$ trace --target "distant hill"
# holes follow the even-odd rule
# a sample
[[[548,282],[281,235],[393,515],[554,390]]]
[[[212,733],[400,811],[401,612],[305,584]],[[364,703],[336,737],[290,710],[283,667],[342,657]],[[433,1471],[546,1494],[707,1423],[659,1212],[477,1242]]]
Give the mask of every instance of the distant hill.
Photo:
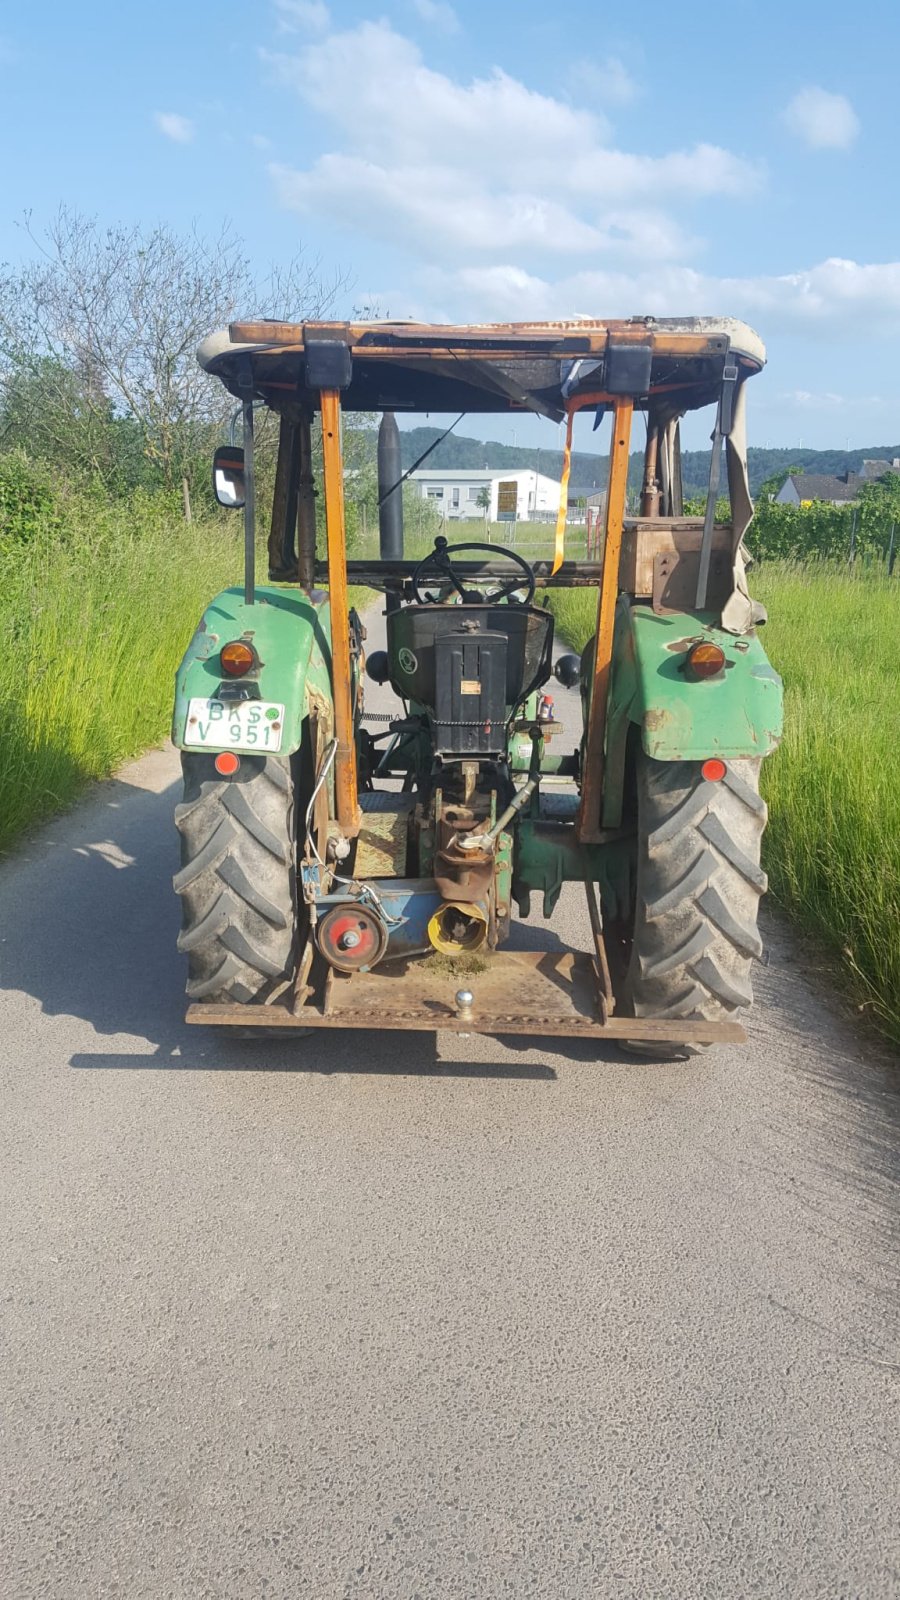
[[[432,469],[534,469],[557,479],[562,473],[562,450],[517,446],[452,434],[432,452],[423,466]],[[864,459],[893,459],[900,455],[900,444],[869,446],[854,451],[799,448],[748,448],[748,463],[751,492],[756,494],[761,484],[774,474],[791,466],[802,466],[806,471],[833,475],[860,470]],[[605,486],[608,462],[605,455],[573,451],[570,494],[577,497]],[[706,451],[684,451],[682,460],[685,494],[702,493],[706,491],[709,455]],[[401,432],[402,464],[406,470],[443,431],[433,427],[422,426]],[[639,486],[642,468],[642,451],[631,455],[629,482],[634,487]]]

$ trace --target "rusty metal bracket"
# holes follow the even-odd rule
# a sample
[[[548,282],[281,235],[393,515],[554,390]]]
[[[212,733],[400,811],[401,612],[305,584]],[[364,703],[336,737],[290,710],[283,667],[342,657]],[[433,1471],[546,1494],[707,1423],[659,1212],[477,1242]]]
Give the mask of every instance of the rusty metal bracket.
[[[488,956],[483,971],[465,977],[473,996],[472,1014],[464,1019],[459,1016],[455,995],[460,982],[441,965],[423,958],[388,963],[350,977],[328,970],[322,995],[293,1008],[283,1000],[270,1004],[193,1004],[187,1011],[189,1024],[270,1028],[291,1027],[325,1027],[362,1030],[439,1031],[554,1037],[641,1039],[670,1043],[744,1042],[746,1034],[738,1022],[618,1016],[599,1015],[596,957],[569,951],[501,951]]]
[[[585,887],[589,916],[595,947],[598,982],[598,998],[603,1024],[607,1023],[615,1008],[615,1001],[603,934],[602,921],[594,883],[585,879]]]

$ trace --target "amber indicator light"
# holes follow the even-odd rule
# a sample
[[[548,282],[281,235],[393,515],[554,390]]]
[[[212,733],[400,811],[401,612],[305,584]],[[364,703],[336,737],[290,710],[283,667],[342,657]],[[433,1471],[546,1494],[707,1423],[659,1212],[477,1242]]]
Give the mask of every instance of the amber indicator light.
[[[720,781],[725,777],[727,769],[725,763],[721,760],[717,758],[710,758],[704,762],[701,768],[702,775],[704,779],[710,782],[716,782]]]
[[[693,646],[688,652],[686,666],[689,673],[696,678],[710,678],[723,670],[725,663],[724,651],[716,644],[709,642],[701,642]]]
[[[232,776],[240,767],[240,757],[232,751],[223,751],[216,756],[214,763],[216,771],[222,776]]]
[[[236,641],[225,645],[220,652],[220,666],[223,672],[233,677],[239,677],[250,671],[257,663],[256,654],[252,647],[241,641]]]

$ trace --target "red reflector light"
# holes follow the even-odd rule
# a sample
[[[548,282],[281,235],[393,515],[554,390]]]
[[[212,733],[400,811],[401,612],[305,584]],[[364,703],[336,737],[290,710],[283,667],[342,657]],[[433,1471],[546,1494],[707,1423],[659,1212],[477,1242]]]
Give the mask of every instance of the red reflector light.
[[[232,776],[240,767],[240,758],[233,751],[226,751],[218,754],[215,759],[214,763],[216,771],[223,776]]]
[[[241,641],[235,641],[225,645],[220,652],[220,666],[223,672],[233,677],[241,676],[252,670],[257,663],[256,654],[252,647]]]
[[[725,763],[719,759],[712,758],[705,761],[702,765],[701,770],[703,778],[710,782],[716,782],[720,781],[725,777],[727,769]]]
[[[695,678],[705,679],[714,676],[724,669],[725,661],[724,651],[716,644],[709,642],[699,642],[689,650],[686,663],[688,673]]]

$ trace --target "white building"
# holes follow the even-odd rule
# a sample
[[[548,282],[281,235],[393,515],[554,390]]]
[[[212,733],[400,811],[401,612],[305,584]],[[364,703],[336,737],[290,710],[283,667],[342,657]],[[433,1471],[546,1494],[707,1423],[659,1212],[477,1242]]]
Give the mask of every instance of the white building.
[[[557,515],[560,497],[560,482],[530,469],[505,469],[435,470],[422,469],[412,473],[409,480],[424,498],[432,501],[447,520],[530,521],[548,521]]]

